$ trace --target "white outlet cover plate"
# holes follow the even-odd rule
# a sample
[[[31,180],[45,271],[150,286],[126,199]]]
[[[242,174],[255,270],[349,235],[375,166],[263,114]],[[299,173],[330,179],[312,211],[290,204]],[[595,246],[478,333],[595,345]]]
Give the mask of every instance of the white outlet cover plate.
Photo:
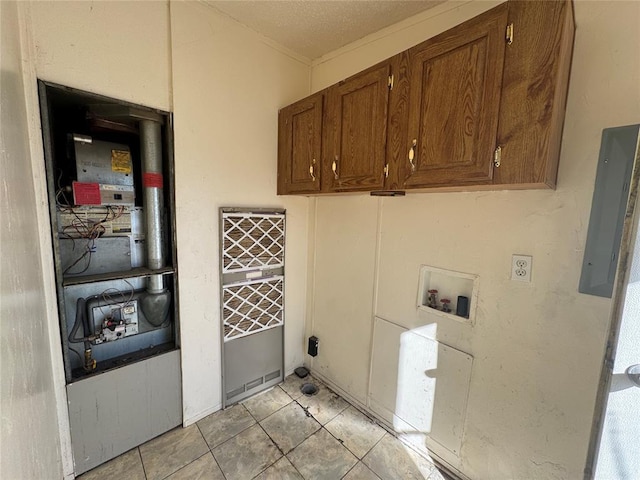
[[[511,280],[530,283],[531,282],[532,256],[525,255],[521,255],[513,254],[512,257]]]

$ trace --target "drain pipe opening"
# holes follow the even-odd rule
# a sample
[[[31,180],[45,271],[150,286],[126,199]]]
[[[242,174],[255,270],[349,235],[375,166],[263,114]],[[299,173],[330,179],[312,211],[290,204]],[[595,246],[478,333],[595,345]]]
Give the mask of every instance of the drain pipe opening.
[[[306,396],[312,396],[317,394],[318,392],[318,387],[314,384],[310,383],[306,383],[301,386],[301,392]]]

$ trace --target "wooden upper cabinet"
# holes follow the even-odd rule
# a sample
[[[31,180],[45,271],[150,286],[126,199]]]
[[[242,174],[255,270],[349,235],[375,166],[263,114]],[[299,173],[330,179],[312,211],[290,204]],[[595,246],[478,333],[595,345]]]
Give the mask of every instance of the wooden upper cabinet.
[[[278,165],[278,194],[318,193],[320,189],[322,142],[323,103],[325,93],[321,92],[284,108],[279,112]]]
[[[385,154],[389,89],[390,62],[384,62],[328,88],[324,129],[323,152],[323,191],[348,191],[369,190],[383,187],[385,175]]]
[[[278,194],[310,194],[357,191],[385,191],[421,189],[461,190],[503,188],[555,188],[566,102],[575,27],[572,0],[541,1],[513,1],[500,5],[443,33],[282,110],[279,119]]]
[[[400,168],[400,174],[406,188],[491,183],[499,112],[505,45],[505,30],[507,23],[507,4],[503,4],[409,50],[409,71],[410,78],[409,113],[405,159]]]
[[[572,1],[568,0],[556,1],[509,1],[509,16],[508,23],[513,25],[513,41],[506,49],[499,124],[496,143],[501,147],[500,167],[495,169],[493,184],[518,188],[555,188],[563,127],[575,30]]]

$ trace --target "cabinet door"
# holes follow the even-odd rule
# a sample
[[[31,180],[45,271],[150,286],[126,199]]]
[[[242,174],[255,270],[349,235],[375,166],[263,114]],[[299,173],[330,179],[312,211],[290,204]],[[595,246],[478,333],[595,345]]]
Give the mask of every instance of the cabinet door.
[[[503,185],[519,185],[523,188],[555,187],[556,183],[574,37],[574,19],[572,1],[557,1],[525,2],[518,1],[509,3],[509,23],[514,25],[513,43],[506,48],[497,144],[501,146],[501,166],[495,170],[493,183]]]
[[[404,187],[421,187],[488,183],[492,178],[495,143],[499,111],[507,19],[507,5],[503,4],[465,23],[410,49],[410,88],[407,154],[404,164]]]
[[[279,113],[278,166],[278,194],[307,193],[320,192],[320,167],[322,136],[323,100],[325,95],[321,92],[282,109]]]
[[[339,83],[329,88],[327,95],[327,116],[325,126],[325,145],[323,166],[326,183],[322,190],[333,191],[352,191],[382,188],[384,183],[385,156],[390,63],[385,62]]]

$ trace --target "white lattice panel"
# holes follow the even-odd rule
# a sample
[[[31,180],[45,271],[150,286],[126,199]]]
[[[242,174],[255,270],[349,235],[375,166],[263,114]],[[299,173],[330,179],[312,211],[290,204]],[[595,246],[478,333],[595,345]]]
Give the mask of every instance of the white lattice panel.
[[[237,283],[223,286],[223,318],[224,338],[225,342],[275,327],[283,325],[283,276],[275,276],[269,278]]]
[[[284,262],[285,228],[285,214],[268,214],[223,212],[222,217],[223,223],[222,254],[222,261],[223,273],[238,272],[266,268],[275,268],[283,266]]]

